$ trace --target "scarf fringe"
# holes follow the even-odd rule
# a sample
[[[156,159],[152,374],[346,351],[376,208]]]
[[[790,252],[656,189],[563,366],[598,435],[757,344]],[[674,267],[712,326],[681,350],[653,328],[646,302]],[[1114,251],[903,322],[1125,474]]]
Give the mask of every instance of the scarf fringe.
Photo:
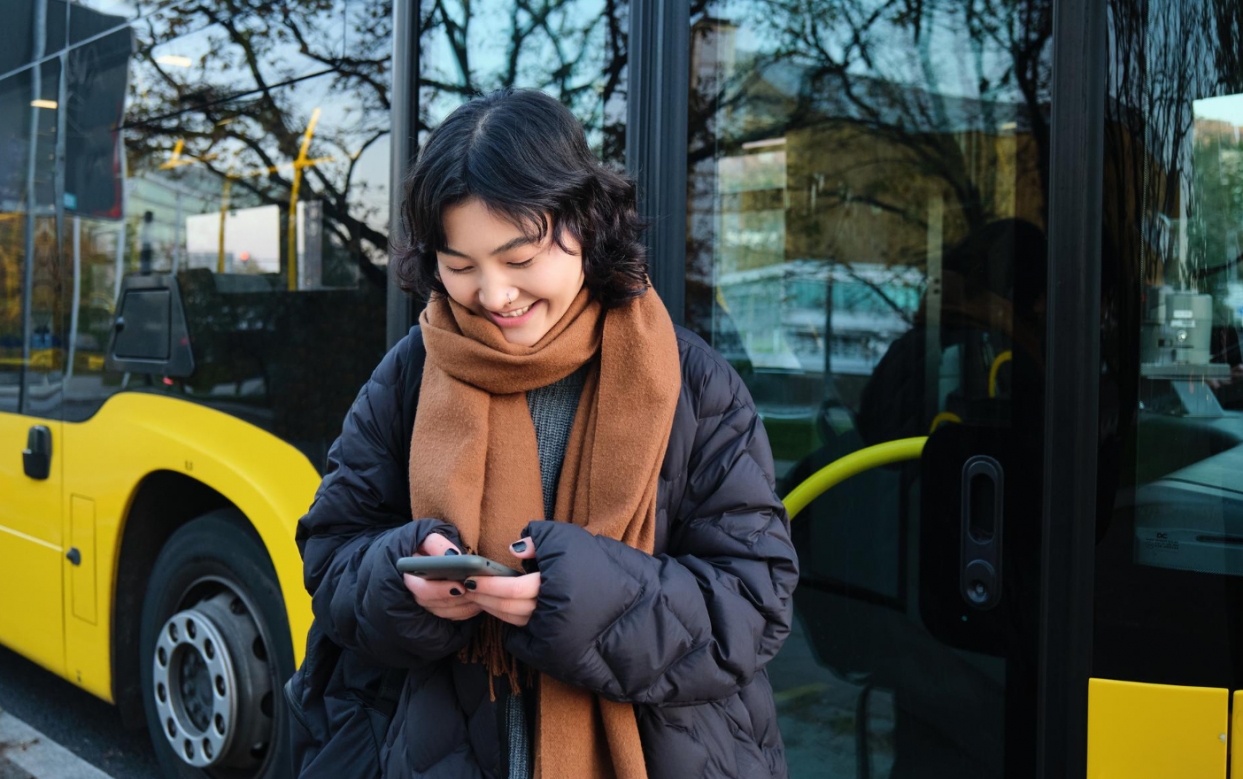
[[[504,678],[508,680],[512,694],[519,695],[525,687],[531,686],[533,674],[529,669],[524,669],[513,655],[505,651],[503,643],[505,626],[502,621],[486,613],[470,642],[459,652],[459,658],[466,664],[482,664],[488,672],[488,684],[490,700],[496,702],[495,679]]]

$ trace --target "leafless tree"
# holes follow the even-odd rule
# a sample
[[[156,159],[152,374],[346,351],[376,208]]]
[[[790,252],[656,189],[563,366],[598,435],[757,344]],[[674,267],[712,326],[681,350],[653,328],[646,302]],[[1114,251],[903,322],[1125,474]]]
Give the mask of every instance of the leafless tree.
[[[772,43],[712,95],[691,95],[691,161],[713,154],[721,141],[732,147],[806,126],[834,124],[858,131],[906,152],[912,172],[942,180],[952,193],[969,229],[976,229],[997,216],[989,212],[993,176],[979,173],[996,169],[996,152],[976,165],[965,155],[960,138],[965,131],[996,134],[1002,125],[1017,124],[1036,141],[1042,188],[1046,190],[1052,14],[1049,0],[757,0],[733,5],[745,18],[731,19]],[[767,69],[784,65],[798,69],[802,83],[796,100],[768,125],[753,123],[727,138],[718,138],[719,117],[756,100],[756,92],[740,81],[761,79]],[[864,197],[867,205],[892,211],[918,222],[923,218],[882,194],[840,193],[843,199]],[[967,47],[957,52],[934,50],[932,27],[957,30],[956,39]],[[951,57],[962,58],[963,81],[947,85],[940,63]],[[698,3],[697,7],[710,15],[717,3]]]
[[[183,162],[191,177],[204,170],[220,182],[229,181],[232,201],[244,205],[289,205],[295,177],[294,160],[315,161],[301,167],[300,198],[322,201],[326,233],[355,259],[357,270],[374,285],[384,285],[384,269],[373,262],[388,250],[380,208],[365,196],[381,185],[358,178],[358,165],[366,151],[389,135],[390,4],[380,0],[343,4],[338,0],[267,1],[261,0],[202,0],[168,7],[138,22],[139,44],[132,66],[130,105],[124,130],[130,173],[145,174]],[[323,95],[336,96],[317,125],[307,153],[301,147],[316,104]],[[181,50],[197,52],[195,57],[167,54]]]
[[[494,2],[463,0],[438,0],[426,4],[421,25],[424,50],[438,51],[441,45],[451,53],[447,60],[428,59],[420,75],[421,95],[420,129],[430,129],[455,105],[470,97],[504,87],[538,88],[557,98],[579,118],[604,159],[620,166],[623,161],[624,147],[628,12],[629,4],[623,0],[587,3],[580,0],[509,0]]]

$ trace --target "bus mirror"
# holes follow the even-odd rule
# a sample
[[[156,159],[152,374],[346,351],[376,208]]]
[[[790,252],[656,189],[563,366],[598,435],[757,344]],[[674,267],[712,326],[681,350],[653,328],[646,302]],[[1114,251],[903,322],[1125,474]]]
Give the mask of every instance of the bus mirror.
[[[179,288],[175,276],[168,274],[131,275],[123,280],[105,362],[108,371],[158,374],[171,377],[188,377],[194,372],[194,362]]]

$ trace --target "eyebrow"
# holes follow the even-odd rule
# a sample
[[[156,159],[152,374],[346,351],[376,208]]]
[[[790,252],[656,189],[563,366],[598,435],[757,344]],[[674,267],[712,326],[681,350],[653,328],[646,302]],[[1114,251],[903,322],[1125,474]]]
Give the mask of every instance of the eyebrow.
[[[531,237],[525,236],[517,236],[491,252],[492,257],[519,247],[536,243]],[[455,250],[445,245],[440,251],[443,253],[465,259],[472,259],[467,255]]]

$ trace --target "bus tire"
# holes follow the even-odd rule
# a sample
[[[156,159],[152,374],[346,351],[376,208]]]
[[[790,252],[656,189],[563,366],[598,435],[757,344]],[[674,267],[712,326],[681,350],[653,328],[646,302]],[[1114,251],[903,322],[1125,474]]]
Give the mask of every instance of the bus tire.
[[[150,736],[165,777],[181,779],[287,779],[292,776],[287,716],[281,689],[295,670],[290,633],[283,599],[271,561],[239,511],[225,509],[207,513],[176,530],[160,552],[149,580],[141,616],[140,662],[143,703]]]

